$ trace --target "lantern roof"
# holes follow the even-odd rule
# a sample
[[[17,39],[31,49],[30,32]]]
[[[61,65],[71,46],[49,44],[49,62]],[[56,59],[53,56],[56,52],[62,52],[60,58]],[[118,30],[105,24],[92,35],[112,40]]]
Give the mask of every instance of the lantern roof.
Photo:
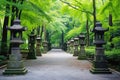
[[[96,26],[94,30],[95,31],[100,32],[104,32],[109,30],[107,29],[102,28],[102,24],[100,22],[96,22]]]
[[[72,40],[71,38],[70,42],[74,42],[73,38]]]
[[[70,44],[70,41],[68,41],[67,44]]]
[[[78,40],[80,39],[76,37],[75,39],[74,37],[74,40]]]
[[[13,39],[15,40],[10,40],[10,43],[16,44],[16,43],[20,44],[25,43],[20,39]]]
[[[41,39],[39,34],[36,39],[39,40]]]
[[[13,21],[13,26],[12,26],[9,28],[7,29],[12,30],[17,30],[22,31],[26,29],[19,24],[21,23],[19,19],[17,19]]]
[[[85,38],[85,37],[84,33],[80,33],[79,38]]]

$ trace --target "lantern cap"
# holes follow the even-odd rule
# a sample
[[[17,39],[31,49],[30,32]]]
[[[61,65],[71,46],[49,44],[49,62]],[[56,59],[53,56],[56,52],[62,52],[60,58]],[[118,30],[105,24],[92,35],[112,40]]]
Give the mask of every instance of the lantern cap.
[[[109,30],[109,28],[107,29],[102,28],[102,23],[98,21],[96,22],[96,26],[94,30],[95,31],[100,32],[104,32]]]
[[[17,19],[13,21],[13,24],[21,24],[20,20],[17,18]]]
[[[107,43],[103,40],[96,40],[92,43],[97,44],[105,44]]]
[[[13,26],[12,26],[9,28],[7,29],[11,30],[15,30],[24,31],[25,29],[25,27],[23,27],[19,24],[21,23],[19,19],[17,19],[13,21]]]

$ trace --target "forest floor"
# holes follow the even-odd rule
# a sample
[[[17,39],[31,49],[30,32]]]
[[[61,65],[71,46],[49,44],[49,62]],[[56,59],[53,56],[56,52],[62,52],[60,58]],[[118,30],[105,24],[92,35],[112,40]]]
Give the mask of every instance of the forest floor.
[[[6,76],[2,75],[2,71],[3,72],[5,68],[1,69],[0,70],[0,80],[120,80],[120,74],[114,71],[113,70],[112,74],[93,74],[89,72],[90,69],[92,64],[89,61],[85,60],[77,60],[77,57],[73,57],[72,54],[67,53],[63,51],[60,49],[52,49],[52,50],[47,53],[48,54],[43,54],[42,57],[37,57],[37,59],[33,60],[25,60],[25,65],[28,71],[28,73],[24,75],[18,75]]]

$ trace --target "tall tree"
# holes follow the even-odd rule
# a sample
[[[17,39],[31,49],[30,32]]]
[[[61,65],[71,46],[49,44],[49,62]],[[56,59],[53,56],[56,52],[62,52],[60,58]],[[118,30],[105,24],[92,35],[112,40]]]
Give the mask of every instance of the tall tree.
[[[5,14],[6,14],[4,18],[3,31],[2,29],[3,33],[2,31],[2,37],[1,50],[1,54],[5,56],[9,55],[7,53],[8,46],[7,45],[7,27],[9,23],[9,17],[10,16],[6,15],[10,13],[10,6],[7,2],[6,7],[6,9]],[[6,0],[9,2],[11,0]]]
[[[96,13],[95,12],[96,9],[95,9],[95,4],[93,4],[94,7],[93,7],[94,9],[93,9],[93,12],[91,12],[91,10],[87,7],[92,6],[90,4],[86,4],[86,2],[83,1],[83,2],[82,1],[81,2],[76,0],[73,0],[73,3],[71,3],[72,1],[71,2],[65,1],[65,0],[60,0],[62,2],[66,4],[70,7],[76,10],[76,11],[73,12],[76,12],[77,11],[77,13],[82,13],[80,15],[81,18],[78,19],[82,19],[82,20],[80,20],[80,23],[82,23],[83,24],[84,22],[85,26],[82,26],[85,27],[86,26],[85,30],[86,29],[86,34],[87,34],[87,44],[89,46],[89,24],[88,23],[90,21],[90,18],[89,18],[92,15],[94,17],[94,25],[96,20]],[[80,32],[77,32],[75,31],[75,33],[77,33],[77,36]],[[85,17],[84,20],[82,19],[83,17],[84,16]],[[93,0],[95,2],[94,0]],[[85,19],[87,19],[85,20]],[[82,21],[83,20],[83,22]],[[80,26],[81,27],[81,26]],[[76,30],[76,29],[75,29]],[[74,30],[73,30],[74,31]],[[69,34],[68,35],[69,35]]]
[[[94,22],[94,26],[93,30],[94,32],[94,28],[96,27],[96,0],[93,0],[93,12]]]

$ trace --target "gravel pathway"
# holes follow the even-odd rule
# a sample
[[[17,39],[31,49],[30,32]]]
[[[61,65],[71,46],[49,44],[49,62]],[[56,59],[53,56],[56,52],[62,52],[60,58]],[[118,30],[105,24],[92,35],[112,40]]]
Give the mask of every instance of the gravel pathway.
[[[73,57],[72,55],[65,52],[60,49],[52,49],[51,51],[46,54],[42,54],[44,55],[41,57],[39,57],[35,60],[27,60],[25,61],[25,65],[28,70],[28,73],[24,75],[18,75],[6,76],[2,75],[2,71],[5,69],[1,69],[0,72],[0,80],[120,80],[120,75],[118,73],[114,72],[112,73],[114,74],[92,74],[89,72],[90,66],[91,68],[91,63],[89,61],[85,60],[77,60],[77,57]]]

